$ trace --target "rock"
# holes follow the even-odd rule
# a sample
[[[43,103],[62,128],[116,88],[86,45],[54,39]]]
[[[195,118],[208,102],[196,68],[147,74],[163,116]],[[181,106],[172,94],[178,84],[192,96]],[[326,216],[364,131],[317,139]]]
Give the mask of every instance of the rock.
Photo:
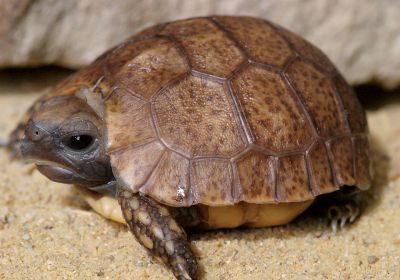
[[[227,0],[214,1],[210,0],[196,1],[172,0],[165,1],[147,0],[114,0],[111,6],[108,0],[71,0],[67,1],[49,0],[0,0],[0,67],[31,66],[54,64],[74,68],[85,66],[104,51],[144,27],[158,22],[209,14],[245,14],[267,18],[299,33],[324,50],[352,84],[375,82],[381,83],[385,88],[393,88],[400,85],[400,25],[397,20],[400,9],[400,1],[396,0],[340,0],[336,1],[324,0],[295,1]]]
[[[0,36],[8,35],[6,34],[10,31],[12,31],[14,23],[17,21],[20,16],[24,14],[31,0],[12,1],[8,0],[0,0]]]

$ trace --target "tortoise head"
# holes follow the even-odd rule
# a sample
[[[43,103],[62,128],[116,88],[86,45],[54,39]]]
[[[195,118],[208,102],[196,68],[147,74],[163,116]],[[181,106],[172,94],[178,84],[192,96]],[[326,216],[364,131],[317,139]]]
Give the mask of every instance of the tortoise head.
[[[21,144],[21,151],[23,156],[26,160],[33,161],[37,166],[39,171],[51,180],[62,183],[75,184],[91,188],[97,186],[110,182],[113,178],[109,158],[105,151],[104,128],[103,119],[88,104],[84,99],[74,96],[56,96],[46,100],[37,108],[27,124],[25,131],[25,137]]]

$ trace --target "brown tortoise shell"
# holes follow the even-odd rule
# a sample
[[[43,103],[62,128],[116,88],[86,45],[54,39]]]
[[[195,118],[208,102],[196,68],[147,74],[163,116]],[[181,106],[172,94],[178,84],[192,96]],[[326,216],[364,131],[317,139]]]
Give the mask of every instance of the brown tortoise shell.
[[[108,137],[108,150],[116,177],[126,187],[135,192],[142,192],[163,203],[173,206],[188,206],[199,203],[212,206],[233,204],[242,201],[253,203],[295,202],[309,200],[320,194],[332,192],[344,185],[354,185],[364,189],[370,185],[371,173],[365,114],[354,93],[329,60],[320,50],[291,32],[264,20],[247,17],[217,17],[197,18],[163,24],[147,29],[102,55],[93,64],[74,75],[56,88],[55,94],[74,94],[83,84],[96,89],[105,105],[106,132]]]

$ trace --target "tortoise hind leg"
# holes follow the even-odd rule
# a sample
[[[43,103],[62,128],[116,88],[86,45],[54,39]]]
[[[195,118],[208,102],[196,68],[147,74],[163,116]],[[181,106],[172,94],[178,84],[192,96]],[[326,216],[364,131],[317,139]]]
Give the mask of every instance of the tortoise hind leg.
[[[191,249],[184,230],[178,225],[172,216],[168,208],[147,197],[136,194],[123,190],[118,190],[118,199],[122,209],[123,214],[129,228],[139,242],[148,249],[151,254],[171,268],[172,271],[177,279],[182,280],[197,279],[198,270],[196,258]]]
[[[362,191],[356,187],[351,186],[346,186],[339,190],[329,194],[323,195],[318,199],[317,203],[317,207],[321,207],[323,211],[327,217],[331,227],[334,234],[336,233],[338,229],[342,228],[346,225],[352,223],[360,216],[361,208],[362,195]]]

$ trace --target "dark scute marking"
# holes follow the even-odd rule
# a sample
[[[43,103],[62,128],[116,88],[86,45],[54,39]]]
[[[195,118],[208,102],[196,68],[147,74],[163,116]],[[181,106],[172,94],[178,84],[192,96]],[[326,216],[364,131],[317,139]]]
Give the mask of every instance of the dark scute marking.
[[[192,195],[194,200],[193,204],[201,203],[201,204],[217,206],[218,205],[225,205],[234,203],[232,195],[233,180],[231,167],[229,160],[211,159],[202,159],[193,161],[191,166],[192,182]]]
[[[301,111],[301,108],[286,83],[279,74],[272,71],[251,66],[246,68],[232,79],[232,88],[234,93],[237,97],[242,113],[245,117],[248,123],[256,144],[277,152],[304,149],[311,143],[313,137],[311,127],[311,125]]]
[[[273,161],[274,163],[274,158],[255,151],[249,151],[249,152],[236,161],[236,166],[242,194],[242,200],[251,203],[262,203],[273,202],[275,199],[274,172]]]
[[[157,200],[168,205],[173,205],[178,207],[186,206],[190,206],[192,202],[191,194],[189,192],[189,160],[178,154],[168,150],[165,154],[147,182],[140,190],[140,191]]]
[[[326,55],[322,51],[312,44],[303,38],[284,28],[278,27],[281,33],[291,44],[297,53],[301,56],[305,58],[315,64],[326,73],[332,76],[338,73],[335,67]]]
[[[302,201],[308,200],[313,198],[313,196],[309,189],[308,174],[304,157],[304,155],[300,154],[293,154],[295,155],[284,156],[280,157],[278,161],[277,182],[277,194],[278,200],[287,202]]]
[[[140,48],[121,68],[118,72],[115,73],[114,79],[117,84],[123,84],[126,88],[148,100],[154,95],[163,87],[167,85],[187,72],[189,68],[184,57],[181,55],[172,42],[161,40],[156,40],[150,45],[145,44],[145,46]],[[137,45],[141,45],[140,41]]]
[[[121,148],[130,145],[136,145],[157,138],[156,132],[151,119],[150,104],[146,103],[138,98],[132,95],[125,89],[117,88],[105,103],[107,116],[106,123],[108,130],[108,151]]]
[[[229,37],[209,20],[204,18],[173,22],[167,25],[161,33],[161,34],[174,37],[177,41],[184,49],[193,68],[197,71],[221,77],[228,77],[245,59],[240,50],[233,41],[229,39]]]
[[[350,137],[341,137],[331,141],[330,146],[331,152],[333,156],[333,164],[337,181],[340,186],[346,185],[351,186],[355,184],[354,167],[354,161],[353,146],[352,141]]]
[[[343,113],[340,108],[340,101],[337,96],[335,87],[332,82],[332,80],[320,72],[310,64],[309,64],[297,59],[291,64],[287,70],[287,73],[297,92],[304,102],[315,123],[317,131],[320,136],[328,138],[346,133],[348,133],[346,116]]]
[[[309,155],[309,161],[311,169],[311,174],[310,178],[313,190],[318,194],[328,193],[338,189],[338,186],[336,186],[331,170],[329,159],[325,146],[324,142],[318,141],[313,146],[310,150]]]
[[[359,133],[366,132],[367,122],[365,113],[359,101],[357,96],[351,87],[347,83],[342,76],[338,76],[335,80],[335,84],[343,102],[344,108],[350,127],[351,131],[354,133]]]
[[[240,45],[253,60],[262,63],[278,67],[283,67],[286,62],[292,55],[292,51],[282,36],[270,25],[265,21],[261,19],[250,17],[213,17],[226,30],[230,32]]]
[[[371,160],[369,144],[367,137],[357,137],[355,140],[355,165],[356,181],[356,185],[363,189],[368,188],[371,184],[373,173],[374,172]]]
[[[224,87],[220,84],[198,77],[190,76],[175,85],[168,88],[156,99],[154,107],[155,109],[155,117],[157,121],[161,136],[168,145],[170,147],[190,157],[195,156],[230,156],[244,149],[245,145],[242,133],[233,111],[233,105]]]

